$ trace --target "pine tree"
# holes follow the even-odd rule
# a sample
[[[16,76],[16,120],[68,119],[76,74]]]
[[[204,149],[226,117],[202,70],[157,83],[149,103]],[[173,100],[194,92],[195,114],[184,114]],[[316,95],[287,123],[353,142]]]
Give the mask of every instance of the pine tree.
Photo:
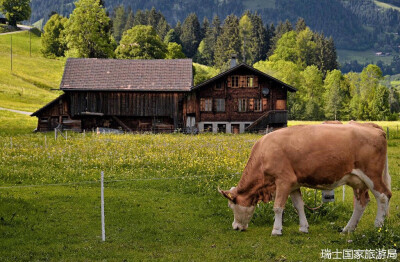
[[[305,20],[303,18],[299,18],[296,23],[296,24],[295,28],[296,32],[300,32],[306,29],[307,27]]]
[[[124,32],[132,28],[133,26],[134,21],[134,17],[133,13],[131,9],[128,9],[128,14],[125,25],[124,26],[123,32]]]
[[[134,16],[133,25],[133,26],[140,25],[146,25],[147,23],[147,18],[145,13],[141,10],[137,10],[137,11]]]
[[[210,27],[210,24],[206,16],[205,18],[204,16],[201,28],[201,34],[200,38],[203,39],[205,38],[206,34],[208,31]]]
[[[167,34],[171,28],[164,17],[162,16],[159,21],[157,27],[155,28],[157,33],[160,37],[162,39],[164,39]]]
[[[252,43],[253,45],[254,43],[254,47],[252,51],[254,52],[253,58],[254,59],[248,63],[251,64],[261,60],[265,60],[269,47],[269,43],[271,39],[271,37],[264,25],[260,15],[256,14],[254,14],[250,16],[253,28],[251,35]]]
[[[125,11],[124,6],[120,5],[115,8],[113,14],[113,20],[112,18],[113,24],[113,36],[116,41],[119,42],[122,36],[123,30],[126,24],[127,20],[127,16]]]
[[[275,29],[274,35],[271,41],[271,45],[267,55],[270,56],[273,54],[276,47],[277,43],[279,40],[284,34],[293,30],[293,28],[290,22],[291,21],[286,20],[283,24],[281,21]]]
[[[182,25],[182,31],[180,37],[183,49],[184,52],[187,57],[193,57],[195,54],[199,44],[201,40],[201,30],[199,22],[197,17],[195,13],[191,13],[185,20],[183,24]]]
[[[242,61],[241,51],[242,45],[239,36],[239,19],[234,15],[229,15],[224,21],[224,23],[221,29],[221,33],[218,38],[216,43],[215,52],[215,65],[219,68],[228,68],[230,60],[232,54],[238,54],[238,60]]]
[[[169,43],[174,42],[180,44],[181,44],[180,41],[179,37],[176,33],[174,29],[170,29],[164,38],[164,43],[168,44]]]

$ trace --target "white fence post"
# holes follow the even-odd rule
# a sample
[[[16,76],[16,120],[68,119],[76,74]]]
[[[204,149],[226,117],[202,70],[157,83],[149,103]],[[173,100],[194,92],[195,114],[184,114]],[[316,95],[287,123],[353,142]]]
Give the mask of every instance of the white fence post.
[[[105,239],[105,223],[104,206],[104,171],[101,171],[101,215],[102,233],[102,240],[104,243]]]
[[[344,203],[345,199],[345,185],[343,185],[342,188],[342,200]]]

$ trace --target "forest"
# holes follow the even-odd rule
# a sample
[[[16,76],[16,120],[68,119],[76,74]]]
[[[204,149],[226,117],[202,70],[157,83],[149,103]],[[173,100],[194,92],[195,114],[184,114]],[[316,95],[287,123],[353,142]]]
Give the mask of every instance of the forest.
[[[278,1],[272,0],[263,1],[259,0],[247,0],[243,1],[235,0],[216,1],[212,0],[199,1],[189,0],[184,1],[170,0],[140,0],[136,1],[122,0],[106,0],[104,4],[108,12],[112,13],[113,9],[120,5],[135,11],[155,8],[164,14],[168,23],[175,26],[178,21],[182,23],[190,13],[195,12],[199,19],[206,17],[210,20],[216,15],[220,17],[225,17],[231,14],[239,16],[247,9],[258,13],[266,24],[276,24],[287,19],[293,24],[301,17],[305,19],[312,30],[323,33],[327,36],[332,36],[338,48],[343,49],[350,49],[363,50],[376,47],[384,47],[386,51],[395,48],[399,45],[398,36],[392,33],[399,32],[400,19],[399,12],[393,9],[381,9],[371,0],[323,0],[282,0]],[[71,14],[74,8],[73,0],[31,0],[32,13],[31,22],[33,23],[41,19],[48,20],[50,15],[53,11],[67,17]],[[381,1],[396,5],[398,1]]]
[[[211,22],[205,17],[201,23],[195,13],[189,14],[182,23],[178,22],[174,27],[169,24],[163,14],[154,8],[150,10],[138,10],[134,13],[132,9],[119,6],[108,14],[102,5],[102,1],[79,0],[69,19],[55,13],[45,25],[42,40],[42,54],[50,58],[58,56],[133,59],[171,59],[188,57],[194,60],[195,85],[229,68],[229,61],[232,54],[236,54],[239,63],[246,63],[283,81],[297,88],[297,92],[289,96],[288,107],[291,119],[306,120],[320,120],[324,119],[347,120],[353,119],[366,120],[396,120],[400,111],[398,90],[391,86],[391,81],[384,81],[382,69],[375,65],[368,65],[363,68],[361,73],[351,73],[343,74],[339,69],[335,45],[333,39],[310,29],[301,17],[294,25],[288,20],[275,26],[273,24],[265,26],[260,15],[246,10],[241,16],[229,15],[222,21],[218,16],[214,16]]]

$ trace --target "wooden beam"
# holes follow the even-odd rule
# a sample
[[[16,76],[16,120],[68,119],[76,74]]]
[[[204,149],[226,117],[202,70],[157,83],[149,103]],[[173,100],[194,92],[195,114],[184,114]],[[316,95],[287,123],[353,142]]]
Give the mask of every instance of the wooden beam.
[[[130,132],[133,132],[133,130],[131,129],[124,123],[118,118],[116,116],[112,116],[112,118],[118,122],[121,126]]]

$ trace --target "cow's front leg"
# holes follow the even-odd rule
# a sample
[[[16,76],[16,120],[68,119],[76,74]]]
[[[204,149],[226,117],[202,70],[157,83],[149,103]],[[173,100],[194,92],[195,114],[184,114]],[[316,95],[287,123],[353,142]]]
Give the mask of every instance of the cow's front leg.
[[[305,215],[304,208],[304,203],[302,198],[300,189],[297,189],[290,194],[293,204],[297,211],[299,216],[299,225],[300,223],[299,231],[304,233],[308,233],[308,230],[309,226]]]
[[[369,197],[368,193],[368,189],[353,189],[355,198],[353,213],[351,218],[342,232],[344,233],[346,232],[350,232],[354,231],[358,224],[359,220],[360,220],[367,205],[370,200]]]
[[[285,205],[286,202],[290,192],[290,185],[287,183],[282,183],[280,184],[276,183],[276,195],[273,209],[275,213],[275,217],[274,224],[272,232],[272,235],[277,236],[282,235],[282,217]]]

